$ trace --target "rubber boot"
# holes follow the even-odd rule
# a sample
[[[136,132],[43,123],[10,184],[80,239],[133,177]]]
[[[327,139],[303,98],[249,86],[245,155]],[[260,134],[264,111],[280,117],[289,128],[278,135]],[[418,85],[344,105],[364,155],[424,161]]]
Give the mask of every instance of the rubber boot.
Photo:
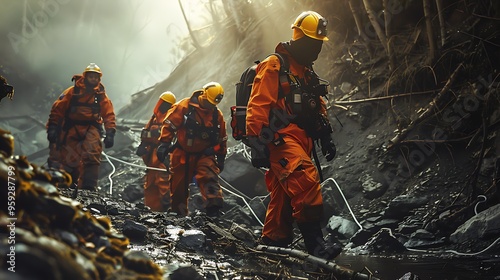
[[[64,170],[69,174],[70,174],[72,182],[72,185],[76,188],[78,185],[80,175],[80,171],[78,167],[74,168],[68,167],[69,166],[64,166]]]
[[[81,175],[81,179],[79,183],[79,187],[83,189],[94,191],[98,190],[97,189],[97,185],[99,169],[99,165],[95,164],[93,165],[85,165],[83,168]]]
[[[258,243],[264,245],[276,247],[282,247],[284,248],[289,247],[292,241],[291,239],[283,240],[276,241],[271,239],[266,236],[262,236],[259,240]]]
[[[162,196],[161,195],[160,201],[161,207],[162,205],[162,210],[163,212],[167,212],[170,208],[171,203],[170,202],[170,192],[169,192]]]
[[[323,234],[321,230],[320,222],[306,222],[304,223],[298,223],[298,227],[303,237],[305,246],[308,253],[314,256],[328,260],[333,259],[339,255],[342,249],[338,244],[328,244],[324,241]]]

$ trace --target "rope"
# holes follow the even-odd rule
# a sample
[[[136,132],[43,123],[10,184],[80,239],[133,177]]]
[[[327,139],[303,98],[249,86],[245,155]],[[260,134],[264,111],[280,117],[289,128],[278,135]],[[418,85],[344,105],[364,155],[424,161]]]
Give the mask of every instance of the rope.
[[[363,228],[361,224],[359,223],[352,210],[348,202],[336,180],[331,177],[327,179],[320,185],[323,186],[326,182],[331,181],[333,181],[340,193],[349,211],[355,222],[359,227],[362,231]]]
[[[107,153],[102,152],[102,153],[106,158],[106,159],[112,167],[112,171],[108,176],[109,182],[110,180],[109,195],[112,195],[113,181],[111,177],[115,173],[116,169],[114,165],[110,160],[111,157],[106,154]]]
[[[150,170],[163,171],[167,172],[167,170],[166,169],[150,167],[142,165],[135,164],[128,162],[122,160],[108,155],[105,157],[108,157],[116,161],[132,166],[146,169]],[[105,154],[103,151],[102,153],[105,155]]]
[[[244,201],[245,204],[248,208],[255,218],[259,223],[261,226],[265,226],[264,225],[257,216],[251,207],[247,202],[244,197],[229,190],[221,186],[224,190],[240,198]],[[226,184],[231,185],[223,179],[219,176]]]
[[[163,171],[168,172],[168,170],[164,169],[149,167],[141,165],[134,164],[108,155],[106,153],[102,152],[102,153],[110,164],[112,166],[113,170],[108,176],[108,177],[110,181],[110,188],[109,192],[110,196],[112,193],[112,189],[113,183],[111,177],[115,172],[116,170],[115,166],[111,163],[110,159],[132,166],[141,168],[145,168],[151,170]],[[245,197],[230,190],[221,186],[221,188],[227,192],[232,194],[236,196],[237,197],[241,198],[252,214],[262,227],[264,225],[263,224],[258,217],[246,200]],[[236,190],[230,183],[225,180],[220,176],[218,176],[225,184]],[[246,197],[247,199],[251,199],[247,196]]]
[[[470,253],[465,253],[459,252],[455,250],[436,250],[438,251],[424,250],[411,248],[407,248],[409,251],[435,254],[440,253],[452,253],[463,256],[473,256],[481,254],[485,252],[495,245],[496,243],[500,241],[500,237],[484,249],[478,252]],[[113,182],[111,176],[115,173],[116,169],[110,160],[112,159],[125,164],[136,167],[150,169],[150,170],[167,171],[166,169],[162,169],[144,166],[131,163],[122,160],[108,155],[103,152],[102,153],[113,168],[112,172],[107,176],[110,181],[110,188],[109,193],[112,194],[112,190]],[[362,231],[363,226],[359,223],[348,202],[340,187],[334,178],[330,177],[320,184],[323,186],[326,182],[331,181],[334,183],[341,195],[349,211],[355,222],[359,227]],[[264,226],[245,198],[245,197],[230,190],[221,186],[222,189],[235,196],[243,200],[243,201],[257,221],[258,221],[261,226]],[[483,194],[477,197],[481,197],[484,200],[478,202],[475,207],[475,212],[477,216],[477,208],[479,204],[485,202],[486,198]],[[232,188],[236,190],[231,184],[219,176],[220,180]],[[388,230],[390,235],[393,236],[391,228],[382,228]],[[262,197],[264,198],[270,194]]]
[[[483,198],[483,201],[479,201],[478,204],[477,202],[474,208],[474,211],[476,215],[478,214],[477,209],[478,205],[485,202],[487,199],[487,197],[483,195],[479,195],[478,198]]]

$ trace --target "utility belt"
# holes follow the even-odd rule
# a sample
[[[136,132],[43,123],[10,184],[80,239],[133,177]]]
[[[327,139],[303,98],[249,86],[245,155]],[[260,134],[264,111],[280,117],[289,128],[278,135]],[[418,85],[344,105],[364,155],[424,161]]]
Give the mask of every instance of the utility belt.
[[[219,144],[213,145],[200,151],[195,152],[191,151],[188,151],[181,146],[177,141],[176,143],[171,146],[169,150],[169,153],[173,152],[175,149],[179,149],[185,152],[186,153],[193,155],[205,155],[209,156],[214,155],[218,152],[220,151],[220,149],[221,145]]]
[[[186,130],[186,136],[187,140],[186,145],[189,147],[193,146],[194,140],[196,138],[198,138],[204,141],[207,141],[211,143],[215,143],[218,141],[219,137],[219,131],[213,128],[206,127],[202,126],[196,126],[198,127],[188,128]]]

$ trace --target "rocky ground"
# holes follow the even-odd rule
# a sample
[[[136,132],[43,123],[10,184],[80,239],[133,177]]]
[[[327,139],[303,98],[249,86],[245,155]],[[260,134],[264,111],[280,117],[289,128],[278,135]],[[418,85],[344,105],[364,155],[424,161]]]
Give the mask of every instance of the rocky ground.
[[[449,16],[450,31],[435,63],[430,68],[423,25],[414,24],[415,28],[394,37],[397,53],[397,70],[391,71],[380,46],[375,43],[374,54],[370,54],[361,38],[336,37],[335,44],[325,46],[316,70],[333,85],[329,97],[329,111],[338,153],[332,164],[320,159],[324,177],[323,192],[325,203],[324,233],[333,240],[342,244],[345,251],[332,263],[326,263],[298,254],[303,247],[298,234],[292,248],[300,251],[276,251],[256,246],[265,212],[267,194],[261,172],[250,166],[243,146],[231,140],[231,152],[222,175],[225,197],[224,216],[214,220],[207,217],[199,209],[199,197],[193,184],[189,216],[185,218],[149,211],[142,202],[143,168],[128,164],[143,165],[134,153],[142,123],[160,93],[165,90],[188,94],[196,82],[215,79],[224,84],[234,84],[244,66],[270,52],[275,42],[256,48],[251,42],[262,40],[270,30],[256,34],[258,21],[249,24],[243,39],[229,40],[236,32],[224,32],[225,41],[212,38],[209,48],[190,54],[169,77],[148,91],[139,93],[133,103],[121,111],[116,146],[106,152],[114,166],[102,163],[99,193],[52,188],[55,183],[42,169],[32,168],[23,160],[13,161],[6,156],[2,158],[2,180],[7,185],[9,164],[23,167],[23,180],[36,182],[17,189],[16,197],[26,210],[17,212],[16,244],[20,244],[16,252],[21,279],[44,279],[39,275],[51,275],[53,279],[159,279],[272,279],[367,279],[368,275],[383,279],[500,279],[500,218],[499,214],[500,142],[498,134],[500,116],[498,86],[498,22],[458,4]],[[9,228],[2,227],[2,257],[7,261]],[[220,108],[228,116],[232,89],[227,89],[227,95]],[[220,65],[222,70],[207,73],[205,65]],[[343,10],[330,11],[331,6],[318,4],[318,8],[338,15]],[[9,225],[7,207],[1,215],[3,225]],[[289,22],[289,15],[280,14],[272,20]],[[412,15],[402,12],[397,20],[412,20]],[[25,261],[41,265],[27,268],[20,265]],[[421,263],[422,267],[404,266],[405,262]],[[4,275],[10,276],[7,265],[3,261]],[[219,50],[227,50],[232,56],[222,55]],[[47,250],[55,245],[62,250]],[[44,138],[41,130],[36,139]],[[232,42],[230,52],[226,40]]]

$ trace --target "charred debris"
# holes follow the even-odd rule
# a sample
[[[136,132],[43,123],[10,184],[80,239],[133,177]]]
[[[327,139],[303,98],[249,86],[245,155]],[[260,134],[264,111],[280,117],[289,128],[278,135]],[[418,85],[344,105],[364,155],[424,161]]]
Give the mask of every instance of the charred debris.
[[[328,58],[316,66],[332,86],[329,102],[331,113],[343,124],[336,127],[339,154],[332,166],[322,165],[326,180],[323,186],[328,223],[324,225],[331,237],[344,245],[345,253],[398,255],[413,252],[448,254],[453,250],[475,257],[479,253],[494,257],[499,248],[500,169],[498,132],[500,127],[499,85],[500,49],[500,7],[496,1],[450,1],[440,0],[380,1],[351,0],[314,2],[309,9],[324,11],[325,15],[337,15],[331,22],[335,44],[326,46],[322,54]],[[0,134],[2,196],[6,201],[12,196],[9,182],[15,181],[15,209],[2,202],[0,217],[2,225],[2,276],[13,279],[9,271],[12,251],[17,278],[25,279],[191,279],[376,279],[375,267],[357,271],[305,255],[300,239],[294,242],[294,249],[267,248],[256,244],[265,211],[266,198],[261,175],[247,163],[243,147],[235,144],[225,170],[228,181],[224,215],[215,221],[197,210],[197,193],[193,185],[189,217],[180,218],[164,213],[151,212],[140,202],[143,170],[123,163],[116,163],[117,170],[104,165],[101,174],[113,173],[111,182],[106,174],[100,180],[100,191],[96,193],[58,187],[69,179],[64,173],[40,167],[13,152],[13,136],[6,131]],[[139,164],[132,154],[142,122],[126,120],[129,116],[123,112],[118,138],[126,139],[111,152],[110,156]],[[245,10],[247,21],[232,18],[225,30],[237,30],[230,36],[242,36],[251,24],[260,25],[255,13]],[[151,96],[171,87],[168,78],[148,91]],[[230,165],[248,171],[233,177]],[[488,265],[489,271],[499,270],[498,261]],[[10,236],[15,236],[15,251],[11,246]],[[250,193],[243,182],[253,185]],[[418,279],[415,274],[401,279]],[[265,8],[280,8],[276,3]],[[232,77],[226,82],[236,81],[238,77]],[[172,77],[180,75],[174,71]],[[338,191],[339,184],[344,193]]]

